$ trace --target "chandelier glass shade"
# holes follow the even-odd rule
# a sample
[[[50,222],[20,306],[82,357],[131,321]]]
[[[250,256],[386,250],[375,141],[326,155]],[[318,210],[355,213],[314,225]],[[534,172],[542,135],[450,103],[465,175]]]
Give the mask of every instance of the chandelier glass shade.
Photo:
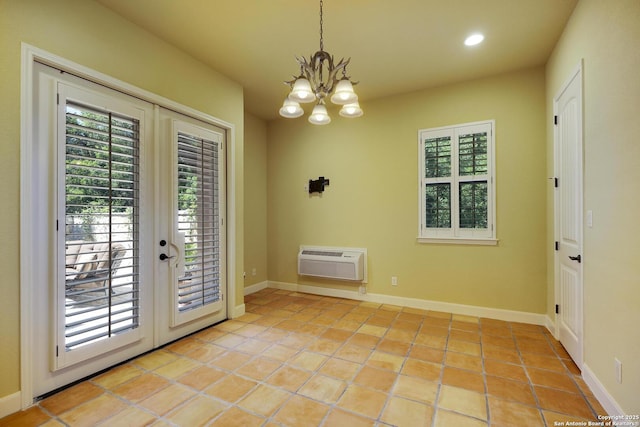
[[[329,98],[332,103],[343,106],[339,114],[344,117],[361,117],[363,113],[358,103],[358,97],[352,88],[358,82],[352,82],[346,73],[346,67],[351,59],[342,59],[336,64],[333,56],[324,51],[323,40],[323,0],[320,0],[320,50],[308,59],[303,57],[295,57],[300,67],[300,75],[284,83],[291,87],[291,91],[280,109],[280,115],[287,118],[293,118],[300,117],[304,112],[300,104],[315,102],[316,104],[308,120],[312,123],[320,125],[330,123],[331,119],[328,114],[325,99]]]

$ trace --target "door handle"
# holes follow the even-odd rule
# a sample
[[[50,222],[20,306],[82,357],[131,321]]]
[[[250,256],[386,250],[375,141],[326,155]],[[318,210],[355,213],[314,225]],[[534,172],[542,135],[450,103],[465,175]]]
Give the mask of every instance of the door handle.
[[[578,255],[574,257],[573,256],[569,256],[569,259],[574,261],[578,261],[576,262],[581,263],[581,255]]]
[[[167,256],[166,254],[162,253],[159,255],[159,259],[162,261],[164,261],[171,258],[173,258],[176,256]]]

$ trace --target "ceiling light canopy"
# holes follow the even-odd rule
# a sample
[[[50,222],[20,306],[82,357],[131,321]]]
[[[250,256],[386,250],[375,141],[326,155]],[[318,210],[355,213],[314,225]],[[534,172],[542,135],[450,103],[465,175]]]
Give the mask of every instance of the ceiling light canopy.
[[[484,35],[479,33],[478,33],[470,35],[466,38],[464,44],[467,46],[474,46],[480,44],[484,39]]]
[[[292,80],[284,83],[291,87],[291,91],[280,110],[280,115],[287,118],[293,118],[301,116],[304,112],[299,104],[304,103],[317,102],[309,119],[311,123],[320,125],[330,123],[331,119],[328,114],[325,102],[326,97],[334,104],[343,106],[339,114],[344,117],[361,117],[363,113],[358,103],[358,97],[352,88],[358,82],[352,82],[346,74],[346,67],[350,60],[342,59],[336,64],[332,55],[324,51],[323,40],[323,0],[320,0],[320,50],[308,59],[295,56],[300,66],[300,75]],[[342,73],[341,77],[337,76]]]

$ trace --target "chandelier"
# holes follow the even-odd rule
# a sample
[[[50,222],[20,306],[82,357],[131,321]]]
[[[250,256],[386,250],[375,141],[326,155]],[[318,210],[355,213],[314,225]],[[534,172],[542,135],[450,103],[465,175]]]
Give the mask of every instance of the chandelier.
[[[293,118],[300,117],[304,112],[300,104],[305,103],[316,102],[312,112],[308,119],[312,124],[321,125],[330,123],[331,119],[326,108],[325,99],[329,97],[333,104],[342,105],[339,114],[344,117],[360,117],[363,113],[358,103],[358,98],[352,87],[358,82],[352,82],[346,74],[346,67],[351,59],[342,59],[336,64],[332,55],[324,51],[323,34],[323,0],[320,0],[320,49],[308,59],[295,56],[300,66],[300,75],[284,83],[291,87],[291,91],[280,110],[280,115],[287,118]]]

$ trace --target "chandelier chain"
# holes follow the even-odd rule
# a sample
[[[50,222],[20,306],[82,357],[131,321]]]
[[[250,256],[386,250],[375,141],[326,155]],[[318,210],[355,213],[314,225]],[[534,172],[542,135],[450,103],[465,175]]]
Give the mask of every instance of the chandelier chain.
[[[323,0],[320,0],[320,51],[321,51],[325,50],[323,48]]]

